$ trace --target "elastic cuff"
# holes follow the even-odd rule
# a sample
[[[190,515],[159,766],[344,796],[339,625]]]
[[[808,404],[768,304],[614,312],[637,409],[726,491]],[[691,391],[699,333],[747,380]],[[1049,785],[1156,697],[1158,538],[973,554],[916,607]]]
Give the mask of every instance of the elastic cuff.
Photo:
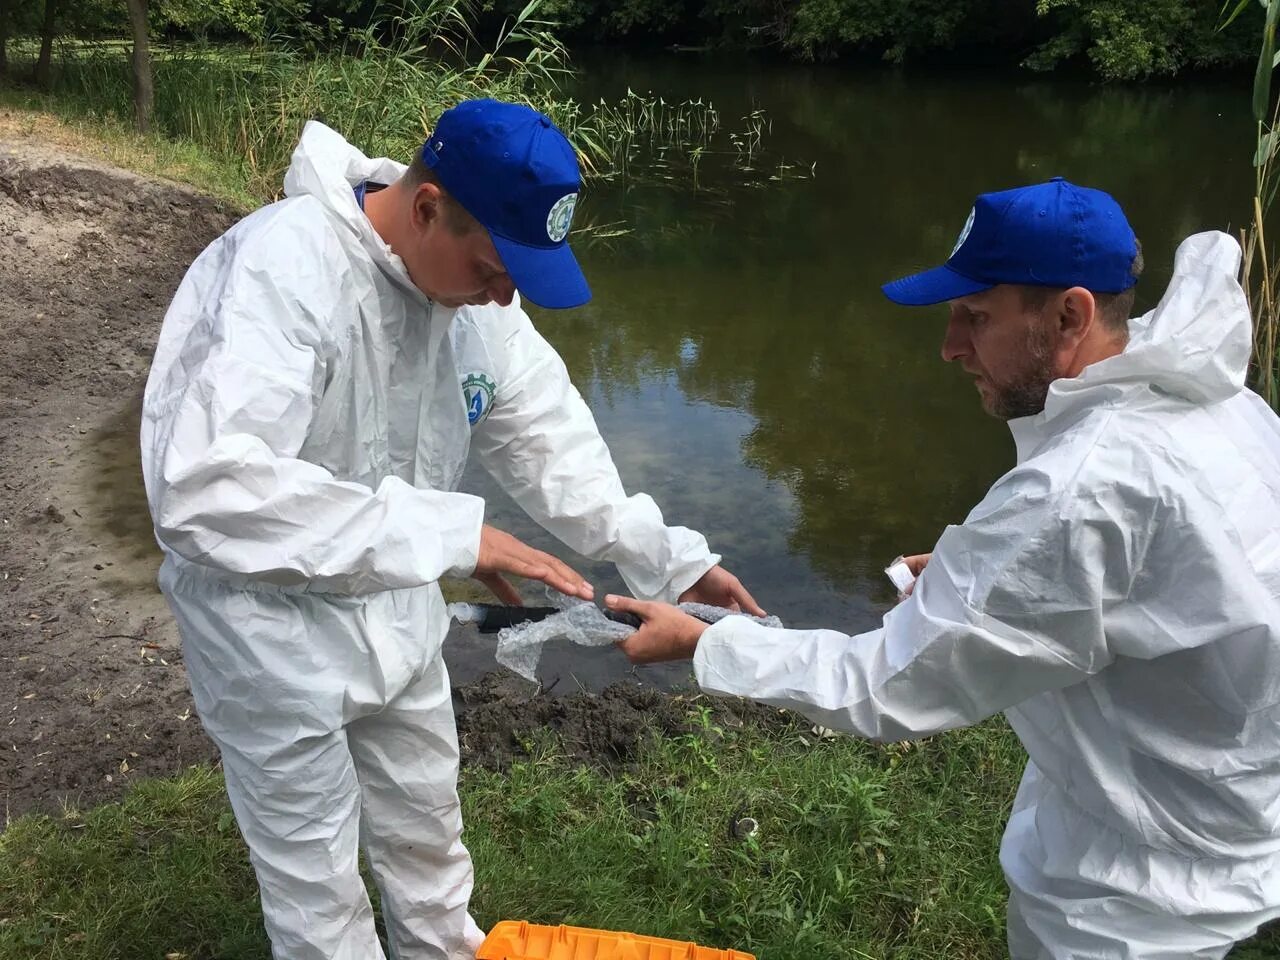
[[[702,633],[693,656],[693,666],[696,679],[700,687],[710,692],[738,695],[737,691],[718,667],[726,652],[732,650],[735,628],[746,621],[739,617],[729,616],[711,625]]]
[[[664,594],[670,603],[676,603],[681,595],[695,584],[710,570],[719,564],[721,560],[721,555],[712,553],[704,565],[694,565],[678,573],[671,578],[664,589]]]
[[[452,494],[472,513],[471,517],[459,516],[459,525],[463,529],[457,541],[457,548],[453,558],[453,564],[447,572],[448,576],[459,578],[470,578],[474,573],[478,560],[482,530],[485,517],[485,502],[482,498],[460,493]]]

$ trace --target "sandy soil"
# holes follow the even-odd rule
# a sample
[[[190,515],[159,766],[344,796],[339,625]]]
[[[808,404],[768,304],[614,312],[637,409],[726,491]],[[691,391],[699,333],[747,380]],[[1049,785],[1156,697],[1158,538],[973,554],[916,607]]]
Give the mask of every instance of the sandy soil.
[[[154,583],[156,562],[137,456],[138,405],[160,317],[185,268],[204,245],[234,221],[233,212],[177,186],[156,183],[31,144],[0,141],[0,545],[0,710],[0,795],[9,816],[62,799],[86,804],[117,794],[136,777],[167,774],[216,755],[192,715],[175,629]]]

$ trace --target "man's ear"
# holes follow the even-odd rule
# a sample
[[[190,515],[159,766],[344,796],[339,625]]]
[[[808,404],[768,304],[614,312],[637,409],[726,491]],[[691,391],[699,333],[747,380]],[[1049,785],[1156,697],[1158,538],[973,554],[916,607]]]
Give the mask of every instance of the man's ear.
[[[1088,336],[1096,319],[1096,302],[1091,292],[1085,288],[1077,286],[1067,289],[1055,301],[1056,312],[1055,323],[1060,340],[1065,344],[1078,344]]]
[[[421,183],[415,188],[412,199],[410,215],[412,225],[416,231],[424,230],[441,218],[444,214],[443,196],[440,187],[433,183]]]

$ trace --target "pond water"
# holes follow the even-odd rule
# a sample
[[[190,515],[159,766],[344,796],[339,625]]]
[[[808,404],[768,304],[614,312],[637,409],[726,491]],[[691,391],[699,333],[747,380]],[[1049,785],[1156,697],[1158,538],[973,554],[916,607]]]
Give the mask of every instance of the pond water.
[[[1013,464],[1008,428],[983,414],[969,379],[939,359],[946,307],[906,309],[884,300],[880,283],[947,258],[977,193],[1062,177],[1110,191],[1121,202],[1143,244],[1148,267],[1137,296],[1140,311],[1153,306],[1164,289],[1174,248],[1188,234],[1211,227],[1239,232],[1252,190],[1248,78],[1137,88],[1104,87],[1032,76],[955,71],[933,76],[663,55],[637,58],[608,51],[579,56],[586,68],[573,93],[584,100],[621,97],[628,88],[671,101],[712,99],[726,131],[747,129],[752,110],[764,110],[768,126],[748,166],[726,134],[693,166],[676,162],[630,182],[595,183],[583,196],[577,226],[622,223],[629,232],[612,237],[608,228],[574,242],[595,298],[573,312],[533,311],[534,320],[563,356],[596,415],[629,490],[653,494],[669,521],[700,529],[766,608],[790,625],[862,630],[875,626],[895,594],[882,570],[897,554],[928,551],[946,524],[960,522],[992,482]],[[603,591],[622,589],[611,566],[583,563],[530,522],[475,469],[466,487],[490,498],[489,520],[575,564]],[[548,661],[549,677],[570,673],[589,686],[629,672],[615,651],[559,650]],[[666,684],[688,677],[687,667],[640,670],[643,679]]]

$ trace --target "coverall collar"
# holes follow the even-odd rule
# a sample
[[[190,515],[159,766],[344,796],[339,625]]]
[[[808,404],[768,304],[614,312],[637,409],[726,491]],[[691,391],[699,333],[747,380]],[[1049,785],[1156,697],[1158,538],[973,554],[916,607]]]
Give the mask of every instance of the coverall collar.
[[[377,265],[405,294],[438,317],[449,320],[455,311],[434,303],[414,285],[401,259],[378,234],[361,208],[353,189],[363,181],[391,184],[400,178],[407,166],[387,158],[369,158],[346,141],[339,133],[315,120],[307,122],[284,180],[284,192],[288,197],[310,196],[322,203],[333,216],[352,231]]]

